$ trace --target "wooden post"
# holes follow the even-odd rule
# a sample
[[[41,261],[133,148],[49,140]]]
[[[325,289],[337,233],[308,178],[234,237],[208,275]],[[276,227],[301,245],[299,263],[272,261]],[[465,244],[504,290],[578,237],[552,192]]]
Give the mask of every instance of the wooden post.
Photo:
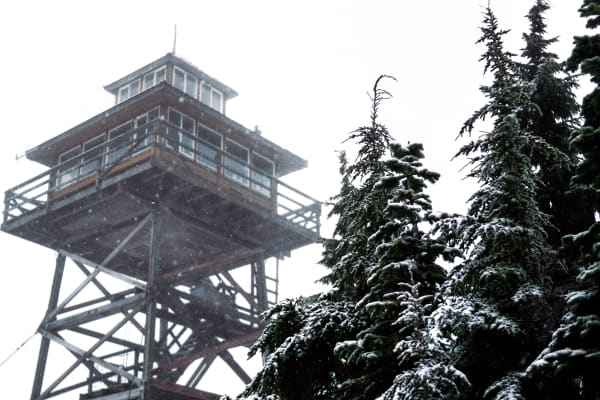
[[[44,336],[42,336],[40,348],[32,390],[31,399],[35,400],[40,398],[48,355],[50,340]],[[55,271],[46,315],[44,318],[44,323],[47,323],[56,318],[55,316],[47,320],[47,318],[57,306],[64,269],[66,257],[60,253],[56,259]]]
[[[160,238],[160,216],[157,210],[152,212],[149,244],[150,250],[150,254],[148,266],[148,272],[146,288],[146,313],[145,336],[142,379],[143,383],[143,399],[150,399],[149,387],[149,383],[152,377],[152,373],[156,347],[155,338],[156,314],[156,285],[155,278],[160,271],[159,236]]]

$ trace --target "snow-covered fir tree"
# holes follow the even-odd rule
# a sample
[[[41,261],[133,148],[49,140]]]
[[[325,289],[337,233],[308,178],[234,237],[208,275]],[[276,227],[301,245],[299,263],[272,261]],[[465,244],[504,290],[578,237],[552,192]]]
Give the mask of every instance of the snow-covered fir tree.
[[[348,163],[344,153],[340,156],[342,180],[340,193],[335,196],[331,216],[338,216],[333,238],[324,240],[323,263],[331,272],[322,279],[332,287],[331,292],[312,298],[285,302],[270,310],[267,316],[268,324],[259,342],[252,348],[252,352],[260,351],[268,354],[266,365],[240,397],[245,398],[317,399],[352,398],[353,394],[344,388],[344,383],[361,376],[364,372],[359,365],[353,366],[343,362],[334,352],[337,343],[355,339],[357,334],[369,325],[368,315],[354,305],[369,291],[367,281],[369,267],[375,261],[375,245],[368,240],[383,223],[385,207],[389,199],[384,191],[374,191],[373,187],[380,181],[384,170],[382,160],[389,150],[391,137],[386,127],[378,122],[379,103],[389,97],[389,93],[379,86],[385,75],[376,80],[373,92],[370,124],[362,127],[351,133],[349,139],[355,141],[359,146],[357,157],[354,163]]]
[[[549,215],[551,224],[546,227],[548,242],[557,250],[560,246],[562,236],[579,232],[587,228],[593,221],[593,212],[586,205],[590,200],[583,191],[570,190],[570,181],[578,161],[576,152],[569,147],[569,138],[577,123],[577,115],[579,108],[574,91],[578,86],[575,76],[565,73],[563,63],[559,62],[557,55],[549,50],[550,46],[557,42],[558,38],[547,38],[546,26],[544,14],[551,8],[546,0],[536,0],[527,16],[529,23],[529,31],[523,35],[525,46],[522,51],[523,62],[520,69],[521,78],[532,85],[531,100],[537,107],[532,110],[522,110],[517,114],[522,126],[533,135],[542,139],[552,147],[538,146],[532,149],[531,161],[539,181],[537,197],[540,210]],[[567,281],[573,277],[564,274],[554,277],[558,280]]]
[[[493,125],[489,132],[484,132],[461,148],[458,155],[468,156],[472,167],[469,176],[478,180],[481,186],[471,197],[468,214],[460,223],[455,233],[458,246],[469,252],[466,261],[455,267],[446,285],[446,298],[434,313],[439,327],[453,343],[452,358],[456,366],[465,374],[471,385],[471,393],[460,398],[518,399],[521,392],[520,374],[543,346],[547,335],[550,310],[545,297],[547,272],[555,268],[558,262],[554,252],[545,239],[549,217],[539,210],[536,197],[538,184],[532,165],[531,152],[536,149],[552,150],[552,146],[529,131],[530,126],[518,117],[524,114],[528,115],[538,109],[531,99],[535,86],[522,78],[518,65],[513,61],[513,55],[504,49],[503,37],[506,32],[500,29],[493,11],[488,7],[485,12],[480,43],[485,44],[486,50],[481,59],[493,77],[492,84],[480,88],[489,101],[467,120],[461,132],[472,134],[476,122],[490,116]]]
[[[434,301],[434,297],[445,278],[445,271],[437,262],[443,255],[447,260],[452,258],[458,251],[448,247],[442,240],[428,236],[422,229],[432,220],[438,217],[432,213],[432,206],[428,195],[424,193],[427,184],[436,182],[439,175],[424,168],[421,163],[424,156],[422,144],[413,143],[405,147],[394,142],[391,146],[391,158],[382,162],[383,172],[379,181],[373,186],[370,196],[387,199],[387,205],[384,209],[384,222],[369,239],[370,246],[374,251],[375,262],[368,266],[367,293],[355,306],[368,316],[369,325],[357,335],[355,339],[338,344],[336,351],[345,364],[361,373],[341,384],[345,392],[352,393],[352,399],[373,399],[387,390],[385,398],[403,399],[434,398],[435,391],[441,393],[453,385],[455,378],[450,367],[444,374],[444,379],[435,383],[431,380],[420,397],[413,397],[421,383],[414,381],[412,385],[404,386],[408,376],[423,375],[424,363],[439,362],[444,352],[444,346],[428,337],[428,316]],[[435,373],[443,372],[441,367]],[[428,391],[433,385],[437,387]],[[427,360],[420,359],[427,356]]]
[[[531,365],[527,371],[529,379],[543,398],[551,399],[566,398],[557,396],[557,389],[554,382],[568,380],[572,383],[568,387],[573,388],[568,398],[588,400],[600,400],[600,383],[598,379],[600,368],[600,223],[595,222],[586,231],[565,237],[565,247],[577,253],[581,271],[578,277],[578,287],[567,295],[568,310],[548,346]],[[568,61],[568,66],[573,70],[581,69],[583,73],[590,75],[595,87],[584,99],[582,109],[584,126],[576,132],[572,140],[573,147],[581,153],[582,158],[572,182],[575,188],[587,191],[595,200],[592,211],[600,211],[598,203],[600,186],[600,34],[575,37],[575,46],[572,54]],[[600,0],[584,0],[580,12],[582,17],[587,18],[587,28],[596,29],[600,26]]]
[[[363,126],[352,132],[347,140],[356,142],[359,146],[357,157],[354,163],[348,165],[345,153],[340,154],[342,186],[339,194],[333,198],[334,202],[330,217],[337,217],[333,238],[323,240],[324,248],[322,264],[331,270],[321,281],[331,285],[335,291],[331,295],[338,299],[357,302],[367,293],[368,266],[374,263],[375,258],[373,244],[368,240],[384,222],[384,209],[388,200],[386,193],[372,190],[382,176],[384,168],[382,158],[388,153],[391,137],[386,127],[378,121],[379,108],[382,101],[390,97],[390,93],[380,87],[381,81],[389,77],[382,75],[377,79],[373,89],[370,120],[370,124]]]

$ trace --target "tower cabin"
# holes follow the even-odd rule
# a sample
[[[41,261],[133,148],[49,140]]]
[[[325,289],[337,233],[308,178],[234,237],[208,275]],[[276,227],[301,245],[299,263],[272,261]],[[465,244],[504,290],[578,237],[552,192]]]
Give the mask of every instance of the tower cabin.
[[[226,116],[227,102],[238,93],[182,58],[170,53],[104,87],[115,97],[115,106],[27,151],[26,157],[48,167],[47,171],[6,191],[1,230],[58,251],[49,310],[40,327],[42,342],[31,399],[45,399],[74,390],[84,390],[80,398],[115,399],[196,399],[217,398],[195,388],[215,357],[222,357],[245,383],[249,378],[231,358],[228,348],[253,343],[262,329],[260,314],[277,299],[277,277],[266,274],[265,259],[286,257],[293,250],[316,241],[319,234],[320,203],[279,179],[308,165],[305,160],[262,136],[258,130],[247,129]],[[78,365],[89,373],[77,383],[64,383],[71,372],[65,372],[48,386],[44,380],[49,343],[55,343],[80,357]],[[142,334],[144,347],[90,326],[92,322],[129,312],[136,316],[122,323],[133,323]],[[89,278],[61,303],[60,282],[66,259],[71,259]],[[97,285],[102,273],[135,286],[131,291],[113,291],[108,285],[100,286],[101,299],[76,301],[85,285]],[[87,352],[61,336],[66,330],[103,341]],[[127,364],[120,364],[98,351],[107,343],[120,349],[110,354],[132,354]],[[237,281],[229,271],[247,267],[250,280],[247,285]],[[200,359],[204,370],[197,366],[186,383],[179,382],[189,366]]]

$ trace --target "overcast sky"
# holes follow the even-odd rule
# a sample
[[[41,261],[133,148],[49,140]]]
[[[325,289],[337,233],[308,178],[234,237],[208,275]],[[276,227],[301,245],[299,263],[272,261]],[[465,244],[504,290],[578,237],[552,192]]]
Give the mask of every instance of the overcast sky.
[[[228,104],[228,116],[247,127],[259,126],[265,137],[309,160],[309,168],[290,177],[289,182],[312,196],[325,201],[337,192],[339,179],[336,150],[340,150],[348,132],[369,121],[369,99],[366,94],[379,74],[394,75],[398,82],[386,81],[384,87],[396,96],[382,105],[381,118],[397,141],[424,142],[428,167],[443,174],[440,182],[431,191],[436,210],[463,212],[473,186],[461,179],[462,161],[449,162],[461,143],[454,140],[463,121],[483,102],[477,88],[483,81],[483,67],[477,62],[483,49],[476,45],[485,0],[375,1],[130,1],[6,1],[0,7],[0,44],[4,62],[0,63],[2,132],[0,190],[4,191],[44,170],[26,159],[15,159],[28,149],[111,107],[114,100],[102,87],[173,50],[173,26],[177,24],[177,54],[241,93]],[[0,232],[0,248],[3,260],[0,264],[0,362],[35,331],[45,311],[53,272],[54,252]],[[0,369],[1,398],[28,399],[40,340],[37,336]],[[316,265],[321,248],[312,246],[292,252],[292,259],[282,264],[282,296],[309,294],[318,289],[311,283],[323,273]],[[553,50],[563,58],[569,55],[573,35],[584,32],[584,22],[577,13],[581,0],[554,0],[548,18],[550,35],[561,37]],[[512,29],[507,45],[515,53],[522,47],[521,35],[527,24],[524,16],[534,1],[496,0],[491,2],[504,28]],[[331,223],[325,223],[324,234],[331,231]]]

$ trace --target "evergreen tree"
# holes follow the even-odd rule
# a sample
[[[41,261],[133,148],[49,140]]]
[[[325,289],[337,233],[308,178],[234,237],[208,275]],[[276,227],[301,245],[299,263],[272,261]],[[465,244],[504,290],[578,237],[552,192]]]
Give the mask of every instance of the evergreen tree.
[[[355,336],[359,330],[363,329],[365,321],[358,316],[352,303],[340,301],[331,301],[316,297],[307,299],[286,300],[270,309],[266,316],[268,323],[259,341],[251,348],[250,357],[260,351],[267,356],[265,364],[262,369],[239,397],[244,399],[287,400],[319,399],[324,400],[344,398],[345,394],[340,388],[340,384],[352,371],[344,367],[333,351],[339,341]]]
[[[379,87],[381,80],[389,77],[382,75],[376,81],[373,89],[370,125],[363,126],[352,132],[347,140],[353,140],[360,146],[355,163],[348,165],[345,153],[340,154],[342,185],[340,193],[334,197],[335,203],[328,217],[338,217],[333,238],[324,240],[324,254],[322,264],[328,267],[331,272],[321,280],[332,286],[335,292],[333,296],[338,299],[355,302],[359,301],[367,292],[367,269],[374,261],[374,250],[369,242],[369,237],[375,233],[384,220],[383,211],[387,202],[385,193],[373,191],[373,187],[380,180],[384,168],[381,160],[389,148],[391,137],[386,127],[378,121],[379,107],[382,101],[390,97],[390,93]]]
[[[359,149],[356,161],[349,165],[343,152],[340,158],[342,178],[342,187],[330,214],[338,217],[333,238],[324,240],[323,264],[330,268],[330,273],[322,280],[332,286],[331,292],[309,300],[302,299],[285,302],[270,310],[267,316],[268,324],[261,338],[252,349],[251,354],[260,351],[269,354],[264,368],[242,394],[241,398],[266,399],[336,399],[353,398],[355,394],[347,391],[344,383],[361,376],[361,366],[345,364],[334,352],[337,343],[353,339],[370,324],[368,315],[354,305],[368,292],[368,269],[375,259],[375,245],[368,240],[385,220],[384,210],[389,198],[384,191],[373,190],[384,173],[382,159],[388,150],[391,137],[385,127],[378,122],[378,111],[381,101],[389,97],[389,93],[378,86],[385,75],[376,80],[372,97],[371,124],[360,128],[350,134],[349,139],[358,142]]]
[[[531,381],[543,395],[551,399],[560,397],[555,397],[553,381],[569,379],[574,390],[571,399],[600,400],[600,384],[597,379],[600,368],[600,223],[595,222],[589,229],[577,235],[572,235],[565,238],[565,245],[572,250],[578,250],[581,272],[578,277],[579,286],[567,296],[568,310],[548,346],[528,369],[528,374]],[[585,125],[576,132],[572,140],[573,147],[581,153],[582,158],[572,182],[574,186],[586,191],[596,199],[592,211],[599,212],[597,200],[600,189],[600,86],[600,34],[589,36],[576,37],[574,50],[568,61],[568,66],[573,70],[580,68],[582,72],[591,76],[592,82],[596,85],[591,93],[584,98],[582,110]],[[587,27],[593,29],[600,27],[600,0],[585,0],[580,10],[582,17],[588,18]]]
[[[494,81],[488,86],[482,86],[481,90],[489,101],[467,120],[460,134],[471,133],[477,120],[493,117],[492,129],[462,147],[458,154],[469,157],[472,169],[468,176],[478,179],[482,187],[471,197],[468,214],[458,227],[456,234],[457,243],[465,250],[471,250],[468,259],[454,269],[446,286],[446,300],[435,313],[439,326],[453,342],[453,360],[471,383],[472,398],[520,398],[520,374],[543,346],[546,335],[550,310],[545,300],[546,272],[556,267],[557,261],[554,252],[545,240],[545,230],[548,225],[548,217],[539,209],[536,197],[538,182],[534,173],[530,155],[532,150],[554,151],[552,147],[542,139],[531,134],[528,125],[519,119],[519,115],[534,113],[538,107],[530,100],[535,86],[521,79],[519,67],[513,60],[513,54],[504,50],[503,37],[507,31],[500,30],[494,13],[488,8],[485,13],[480,42],[486,44],[486,51],[482,57],[486,72],[491,71]]]
[[[560,248],[562,236],[579,232],[587,228],[593,221],[593,213],[585,204],[589,202],[584,192],[570,189],[570,181],[578,161],[576,152],[569,147],[569,138],[577,122],[575,117],[580,109],[573,90],[579,86],[574,76],[565,74],[563,64],[558,61],[557,55],[549,51],[548,47],[557,42],[557,38],[546,38],[546,25],[544,15],[550,7],[546,0],[536,0],[527,17],[529,21],[529,32],[522,35],[526,46],[521,53],[526,62],[521,65],[520,74],[523,80],[532,84],[531,100],[537,107],[531,111],[523,110],[517,113],[522,127],[532,135],[542,139],[553,148],[538,147],[531,150],[531,160],[533,167],[537,170],[536,177],[539,181],[537,198],[540,210],[550,216],[551,224],[546,227],[547,241],[556,249]],[[567,275],[563,274],[555,277],[560,282],[572,278],[577,274]]]
[[[456,249],[448,248],[442,240],[427,236],[422,230],[423,225],[438,217],[433,214],[430,199],[424,192],[427,183],[435,183],[440,176],[422,167],[423,147],[417,143],[409,144],[406,148],[394,142],[391,146],[391,158],[382,162],[382,177],[372,188],[370,197],[388,199],[383,215],[385,222],[369,239],[370,248],[374,249],[375,262],[368,267],[367,293],[357,304],[356,308],[369,317],[369,325],[359,333],[355,339],[338,344],[336,351],[345,364],[361,373],[341,385],[345,393],[354,399],[373,399],[385,391],[397,380],[386,396],[393,398],[412,398],[404,384],[412,369],[420,365],[420,350],[425,351],[433,342],[426,339],[427,318],[433,299],[445,277],[445,270],[435,262],[441,256],[451,259],[456,253]],[[436,389],[441,393],[449,385],[445,383]],[[424,392],[422,398],[432,398],[433,392]],[[442,346],[435,351],[438,358],[443,352]],[[445,381],[452,383],[452,376]]]

